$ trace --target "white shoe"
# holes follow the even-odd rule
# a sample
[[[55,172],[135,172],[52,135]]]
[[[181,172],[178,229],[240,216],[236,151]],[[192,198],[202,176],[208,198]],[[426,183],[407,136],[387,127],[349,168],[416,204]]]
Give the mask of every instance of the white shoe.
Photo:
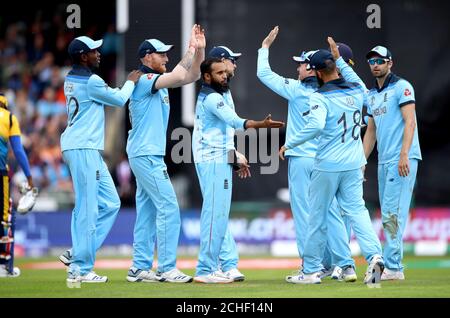
[[[0,265],[0,278],[7,277],[12,277],[12,278],[20,276],[21,272],[19,268],[18,267],[14,267],[12,273],[10,272],[6,269],[6,265]]]
[[[190,276],[185,274],[178,269],[176,268],[175,268],[167,272],[161,273],[157,273],[156,275],[162,279],[167,282],[176,283],[189,283],[193,281],[193,277]]]
[[[292,272],[292,274],[291,275],[287,275],[285,278],[286,282],[292,283],[292,281],[293,277],[301,275],[303,275],[302,269],[297,270],[299,271]]]
[[[319,272],[320,276],[320,279],[322,279],[332,275],[333,270],[330,268],[331,269],[321,268],[323,269]]]
[[[135,267],[131,267],[128,272],[128,274],[126,278],[128,282],[144,282],[148,283],[157,282],[161,282],[165,281],[165,279],[161,277],[156,275],[156,273],[151,270],[142,270]]]
[[[222,273],[224,274],[224,275],[232,279],[233,279],[234,282],[240,282],[245,280],[245,275],[240,272],[237,268],[234,268],[230,270]]]
[[[194,281],[199,283],[214,284],[221,284],[232,283],[233,279],[226,276],[225,275],[224,273],[220,271],[216,271],[207,275],[194,277]]]
[[[342,281],[343,279],[342,275],[343,273],[343,269],[340,267],[336,265],[333,270],[332,274],[331,275],[331,279],[334,280]]]
[[[321,277],[320,279],[321,272],[318,272],[310,274],[304,274],[300,272],[299,273],[299,274],[294,276],[290,276],[289,279],[290,280],[286,279],[289,283],[300,284],[320,284],[321,282]]]
[[[355,282],[357,279],[357,275],[353,267],[352,266],[348,266],[344,268],[342,275],[343,280],[346,282]]]
[[[383,281],[390,280],[405,280],[405,277],[403,272],[399,271],[390,270],[387,268],[385,268],[381,276],[381,280]]]
[[[79,280],[83,283],[106,283],[108,280],[107,276],[101,276],[97,275],[94,271],[93,271],[81,276],[79,276]]]
[[[384,263],[383,258],[379,255],[374,255],[372,258],[365,274],[364,283],[367,284],[379,284],[380,282],[382,273],[384,269]]]

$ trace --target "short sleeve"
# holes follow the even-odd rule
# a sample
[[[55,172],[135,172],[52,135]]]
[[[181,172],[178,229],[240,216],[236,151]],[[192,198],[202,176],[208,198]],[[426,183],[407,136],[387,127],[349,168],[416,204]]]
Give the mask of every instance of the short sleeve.
[[[157,92],[159,90],[155,88],[156,81],[160,75],[160,74],[149,73],[147,74],[142,75],[138,83],[141,92],[145,94],[153,94]]]
[[[398,99],[399,105],[399,107],[402,107],[406,105],[415,103],[415,95],[414,90],[412,86],[408,81],[404,80],[401,80],[397,83],[396,88],[396,94]]]
[[[11,115],[12,120],[12,124],[10,129],[10,133],[9,136],[20,136],[21,134],[20,127],[17,119],[15,115]]]

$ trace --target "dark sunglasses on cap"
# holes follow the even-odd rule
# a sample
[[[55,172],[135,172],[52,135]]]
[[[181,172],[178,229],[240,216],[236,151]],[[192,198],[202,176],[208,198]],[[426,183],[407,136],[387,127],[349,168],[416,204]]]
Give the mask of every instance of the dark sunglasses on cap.
[[[379,65],[383,65],[384,64],[388,61],[389,61],[389,59],[381,58],[371,58],[373,59],[369,59],[368,62],[371,65],[375,65],[375,64]]]

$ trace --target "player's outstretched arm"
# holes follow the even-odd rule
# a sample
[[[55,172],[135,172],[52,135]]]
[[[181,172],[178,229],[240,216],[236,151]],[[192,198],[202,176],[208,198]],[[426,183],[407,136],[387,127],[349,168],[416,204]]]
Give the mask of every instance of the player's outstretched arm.
[[[198,44],[197,40],[196,33],[199,27],[196,23],[191,30],[191,35],[188,49],[184,56],[174,69],[171,72],[163,74],[156,79],[155,88],[157,90],[163,88],[174,88],[179,87],[185,84],[189,73],[193,65],[196,52]],[[200,72],[200,69],[197,70]]]
[[[317,93],[312,93],[310,100],[310,113],[307,124],[304,127],[299,133],[294,135],[291,139],[286,140],[285,145],[280,148],[279,155],[282,160],[284,160],[284,152],[287,150],[292,149],[316,137],[321,133],[325,126],[328,110],[326,104],[326,99],[323,98],[321,94]]]
[[[91,77],[88,82],[87,89],[89,97],[99,103],[111,106],[123,107],[128,100],[131,96],[133,92],[135,85],[138,81],[143,72],[135,70],[130,72],[125,83],[121,89],[114,89],[108,86],[103,79],[96,75],[92,76]]]
[[[272,120],[271,115],[270,113],[265,119],[260,121],[250,120],[246,120],[244,124],[244,128],[246,129],[251,128],[279,128],[284,127],[285,123],[281,121],[276,121]]]

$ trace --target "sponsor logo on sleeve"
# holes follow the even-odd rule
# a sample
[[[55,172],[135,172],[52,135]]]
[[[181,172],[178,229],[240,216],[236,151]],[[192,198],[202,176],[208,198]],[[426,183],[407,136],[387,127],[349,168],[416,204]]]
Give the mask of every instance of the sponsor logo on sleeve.
[[[405,89],[404,94],[404,96],[410,96],[411,94],[410,90],[409,89]]]

